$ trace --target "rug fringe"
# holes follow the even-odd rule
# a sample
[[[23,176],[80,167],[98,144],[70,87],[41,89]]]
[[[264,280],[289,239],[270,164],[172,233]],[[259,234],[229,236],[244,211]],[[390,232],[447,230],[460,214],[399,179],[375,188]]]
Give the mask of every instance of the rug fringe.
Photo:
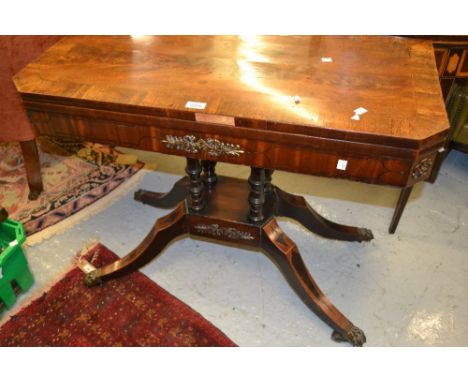
[[[79,223],[86,220],[99,213],[124,196],[135,186],[141,181],[148,170],[140,169],[139,171],[120,185],[114,190],[97,201],[58,223],[53,225],[26,238],[25,246],[34,246],[51,237],[61,233]]]
[[[30,303],[49,291],[53,286],[61,280],[63,276],[78,266],[78,262],[89,252],[101,243],[98,238],[92,238],[87,240],[82,244],[81,249],[77,251],[66,267],[54,277],[47,281],[43,287],[36,287],[36,283],[33,284],[32,290],[30,290],[24,294],[22,293],[17,296],[17,301],[13,307],[0,313],[0,327],[13,316],[19,313],[23,308],[27,307]]]

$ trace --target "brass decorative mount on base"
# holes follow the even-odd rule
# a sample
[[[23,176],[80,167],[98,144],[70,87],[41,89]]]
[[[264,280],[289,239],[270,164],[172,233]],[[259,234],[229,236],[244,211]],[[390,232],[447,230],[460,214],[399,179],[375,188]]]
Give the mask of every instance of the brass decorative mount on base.
[[[89,287],[97,285],[102,283],[102,281],[99,274],[99,272],[97,269],[85,274],[84,281],[85,285]]]
[[[333,331],[331,338],[336,342],[348,342],[355,347],[362,347],[366,341],[366,337],[363,331],[356,326],[352,325],[344,334],[336,330]]]

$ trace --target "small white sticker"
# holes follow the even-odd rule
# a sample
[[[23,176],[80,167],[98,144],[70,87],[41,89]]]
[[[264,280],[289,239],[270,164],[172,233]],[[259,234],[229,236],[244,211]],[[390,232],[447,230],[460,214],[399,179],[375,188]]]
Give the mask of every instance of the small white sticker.
[[[368,110],[362,107],[360,107],[356,109],[355,108],[354,112],[359,115],[361,115],[367,113]]]
[[[11,247],[18,245],[18,241],[16,240],[12,241],[9,243],[10,248]]]
[[[323,62],[331,62],[333,61],[331,57],[322,57],[321,60]]]
[[[346,160],[339,159],[337,163],[337,164],[336,168],[340,170],[346,170],[348,161]]]
[[[351,118],[351,119],[356,120],[360,120],[360,116],[366,113],[367,113],[368,110],[362,107],[360,107],[354,110],[354,112],[355,113]]]
[[[201,109],[205,109],[206,105],[206,102],[205,102],[187,101],[187,103],[185,105],[186,108]]]

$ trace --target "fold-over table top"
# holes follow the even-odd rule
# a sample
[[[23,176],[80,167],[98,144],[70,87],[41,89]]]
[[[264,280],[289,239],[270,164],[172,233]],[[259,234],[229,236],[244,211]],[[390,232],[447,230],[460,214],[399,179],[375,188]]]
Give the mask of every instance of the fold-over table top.
[[[334,138],[358,141],[365,136],[384,140],[418,143],[447,130],[449,126],[438,80],[432,46],[429,42],[396,37],[370,36],[76,36],[64,38],[14,77],[17,89],[25,98],[116,110],[140,110],[145,113],[194,120],[213,121],[228,129],[243,126]],[[355,110],[362,108],[367,111],[356,116]]]

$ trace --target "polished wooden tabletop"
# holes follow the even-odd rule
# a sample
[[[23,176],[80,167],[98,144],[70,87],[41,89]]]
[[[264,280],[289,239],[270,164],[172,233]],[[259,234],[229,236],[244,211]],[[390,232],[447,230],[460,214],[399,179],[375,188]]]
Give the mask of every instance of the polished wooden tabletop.
[[[337,132],[354,137],[363,134],[420,141],[447,130],[449,126],[441,94],[431,42],[397,37],[373,36],[71,36],[63,39],[14,77],[17,90],[25,97],[41,96],[89,106],[94,104],[111,108],[115,105],[147,108],[153,114],[192,120],[215,115],[218,123],[239,126],[293,132],[309,135]],[[187,108],[187,101],[207,103],[204,109]],[[359,107],[368,110],[357,119],[351,119]]]

